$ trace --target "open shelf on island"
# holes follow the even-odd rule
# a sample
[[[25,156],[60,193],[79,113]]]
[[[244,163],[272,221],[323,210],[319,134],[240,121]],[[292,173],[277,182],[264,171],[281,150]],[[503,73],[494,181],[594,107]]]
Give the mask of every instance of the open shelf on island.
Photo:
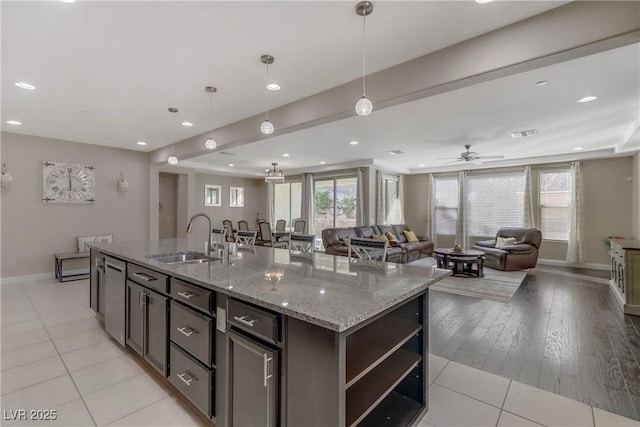
[[[349,388],[346,393],[346,425],[351,426],[356,425],[375,409],[378,404],[385,399],[402,380],[418,365],[422,359],[421,355],[402,349],[398,349],[375,368]]]
[[[420,412],[424,409],[424,406],[412,399],[401,394],[394,390],[383,400],[376,407],[357,427],[394,427],[411,425]]]
[[[346,380],[346,388],[350,388],[365,375],[381,363],[422,329],[422,325],[415,321],[392,316],[386,316],[347,337]]]

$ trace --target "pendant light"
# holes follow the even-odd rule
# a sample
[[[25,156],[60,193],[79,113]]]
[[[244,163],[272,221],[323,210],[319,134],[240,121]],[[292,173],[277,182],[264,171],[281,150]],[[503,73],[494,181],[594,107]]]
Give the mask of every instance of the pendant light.
[[[373,9],[372,1],[360,1],[355,8],[356,14],[363,17],[363,72],[362,77],[363,95],[357,102],[355,106],[356,113],[361,116],[365,116],[371,114],[373,107],[372,103],[366,96],[365,84],[366,64],[366,40],[365,36],[366,24],[366,17],[372,13]]]
[[[269,110],[268,99],[268,89],[266,95],[266,117],[265,121],[261,123],[260,129],[261,133],[267,135],[274,133],[274,125],[269,120],[268,114]],[[274,62],[274,57],[270,55],[264,54],[266,55],[262,55],[260,59],[262,63],[266,64],[266,85],[269,81],[269,65]]]
[[[178,159],[174,154],[174,145],[172,142],[171,149],[171,155],[169,156],[167,160],[168,164],[173,165],[179,164],[178,163]],[[170,113],[174,113],[174,114],[178,112],[178,108],[171,107],[167,109]],[[173,116],[172,117],[172,124],[174,123]]]
[[[215,139],[211,137],[209,137],[205,142],[205,148],[209,150],[213,150],[217,147],[217,143]],[[207,86],[206,88],[205,86],[205,90],[210,96],[210,110],[212,107],[212,95],[217,92],[217,88],[216,88],[212,86]]]

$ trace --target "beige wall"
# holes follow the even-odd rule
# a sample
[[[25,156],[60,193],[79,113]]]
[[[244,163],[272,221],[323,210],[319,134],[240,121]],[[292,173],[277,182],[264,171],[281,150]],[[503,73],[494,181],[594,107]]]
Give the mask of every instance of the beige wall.
[[[195,200],[195,212],[204,212],[212,218],[214,228],[222,228],[222,221],[229,218],[232,222],[235,229],[239,220],[244,220],[248,222],[250,228],[256,228],[256,213],[266,215],[266,194],[266,187],[263,179],[256,179],[196,173],[194,194]],[[221,207],[204,206],[205,186],[207,185],[221,185]],[[229,207],[231,186],[244,188],[244,208]],[[194,222],[192,234],[203,237],[203,241],[207,239],[206,220],[199,219]]]
[[[601,239],[614,235],[630,237],[637,234],[632,225],[635,220],[635,228],[639,228],[637,216],[640,209],[637,205],[638,191],[634,186],[640,179],[636,178],[638,174],[638,154],[635,156],[583,161],[581,166],[584,188],[584,222],[587,263],[608,264],[608,249]],[[428,191],[428,180],[426,174],[405,176],[405,217],[407,225],[421,234],[426,234],[426,226]],[[567,242],[543,241],[539,258],[558,260],[564,260],[566,256]],[[452,238],[441,235],[438,239],[438,246],[452,245]],[[535,184],[537,170],[552,165],[539,165],[531,168]],[[634,176],[633,184],[626,178]]]
[[[166,173],[160,173],[159,180],[159,238],[173,238],[177,237],[177,225],[178,203],[177,197],[178,191],[178,174]]]
[[[52,272],[54,268],[54,254],[77,251],[76,236],[113,233],[113,238],[118,241],[148,239],[148,220],[149,162],[147,153],[103,147],[66,141],[2,132],[1,157],[14,179],[10,188],[1,188],[1,262],[0,277],[5,278],[32,274]],[[42,200],[42,163],[46,161],[92,164],[95,168],[96,202],[92,204],[45,204]],[[130,184],[126,193],[117,192],[117,182],[121,172]]]
[[[634,239],[640,240],[640,151],[633,156],[633,162],[632,169],[633,173],[632,178],[632,207],[633,205],[632,214],[632,235]]]

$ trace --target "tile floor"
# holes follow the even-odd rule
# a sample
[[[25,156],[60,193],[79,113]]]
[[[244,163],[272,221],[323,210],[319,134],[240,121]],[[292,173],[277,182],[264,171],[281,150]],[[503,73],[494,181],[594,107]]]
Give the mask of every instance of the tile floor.
[[[88,280],[61,283],[47,280],[36,282],[0,285],[1,369],[1,426],[39,425],[80,426],[203,426],[203,421],[157,380],[137,358],[108,338],[88,307],[89,293]],[[430,410],[420,423],[419,427],[436,426],[640,426],[639,422],[616,415],[549,392],[435,356],[430,355]],[[56,419],[51,421],[33,420],[16,420],[16,410],[33,410],[56,410]]]

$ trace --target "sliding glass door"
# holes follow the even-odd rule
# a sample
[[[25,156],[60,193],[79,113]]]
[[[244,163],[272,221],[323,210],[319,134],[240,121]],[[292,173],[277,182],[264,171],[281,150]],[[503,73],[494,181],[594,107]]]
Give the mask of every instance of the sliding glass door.
[[[326,228],[345,227],[352,227],[356,226],[356,213],[357,205],[356,201],[357,187],[357,177],[348,177],[324,179],[319,179],[314,182],[315,207],[314,218],[316,235],[321,238],[322,230]]]

